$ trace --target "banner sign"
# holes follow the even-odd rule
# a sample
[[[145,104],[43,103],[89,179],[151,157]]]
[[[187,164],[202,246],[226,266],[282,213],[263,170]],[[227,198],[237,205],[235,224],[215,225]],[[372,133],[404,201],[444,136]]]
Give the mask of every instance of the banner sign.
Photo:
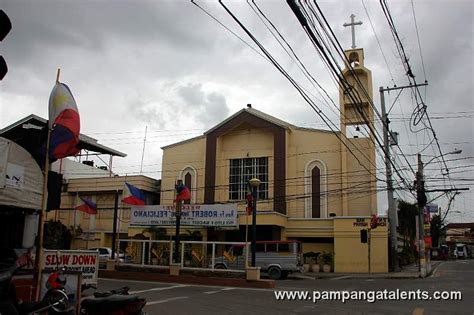
[[[223,204],[201,205],[185,205],[181,206],[181,216],[180,225],[202,226],[213,227],[238,227],[237,204]],[[176,207],[163,205],[152,205],[148,206],[131,206],[131,218],[130,225],[141,226],[152,226],[156,225],[165,226],[174,226],[176,223]]]
[[[439,206],[436,204],[429,204],[425,206],[429,209],[430,214],[431,213],[435,213],[436,215],[439,211],[438,210]]]
[[[424,218],[424,224],[429,224],[431,221],[431,215],[430,210],[426,205],[423,212]]]
[[[368,227],[370,222],[367,221],[366,222],[366,218],[356,218],[352,225],[355,227]],[[377,226],[381,226],[382,227],[387,226],[387,218],[385,217],[377,217]],[[368,220],[370,221],[370,219]]]
[[[42,260],[43,269],[47,272],[51,272],[60,268],[65,268],[65,271],[76,271],[82,273],[82,284],[93,284],[97,285],[99,265],[99,251],[77,250],[44,250],[43,261]]]

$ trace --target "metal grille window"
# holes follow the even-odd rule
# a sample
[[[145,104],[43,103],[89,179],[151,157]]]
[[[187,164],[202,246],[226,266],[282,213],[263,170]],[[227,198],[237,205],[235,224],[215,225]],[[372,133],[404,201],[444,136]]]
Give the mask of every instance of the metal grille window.
[[[230,200],[241,200],[245,199],[247,191],[247,184],[250,179],[254,177],[260,179],[261,183],[257,190],[259,200],[264,199],[268,199],[268,157],[261,157],[258,158],[230,159],[229,197]]]

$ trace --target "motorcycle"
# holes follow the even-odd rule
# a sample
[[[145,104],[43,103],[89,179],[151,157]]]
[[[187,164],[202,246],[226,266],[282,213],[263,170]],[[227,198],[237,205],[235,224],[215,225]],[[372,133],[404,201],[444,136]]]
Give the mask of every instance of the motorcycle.
[[[14,265],[0,272],[0,315],[46,314],[51,315],[72,315],[76,314],[73,303],[74,297],[67,294],[66,289],[66,278],[63,269],[59,268],[50,274],[46,282],[47,291],[40,302],[22,302],[17,300],[15,289],[11,282],[13,275],[18,269],[22,267],[22,261],[19,259]],[[146,315],[143,309],[146,304],[146,299],[133,295],[129,295],[129,287],[123,287],[118,289],[105,292],[94,292],[94,298],[84,298],[81,303],[80,314],[85,315]]]
[[[69,299],[63,287],[57,286],[49,288],[42,300],[38,302],[25,302],[17,301],[15,292],[15,288],[11,285],[11,280],[15,272],[22,267],[19,259],[14,265],[0,272],[0,314],[16,315],[45,313],[50,314],[74,314],[69,305]],[[53,278],[61,279],[58,271],[52,274]]]

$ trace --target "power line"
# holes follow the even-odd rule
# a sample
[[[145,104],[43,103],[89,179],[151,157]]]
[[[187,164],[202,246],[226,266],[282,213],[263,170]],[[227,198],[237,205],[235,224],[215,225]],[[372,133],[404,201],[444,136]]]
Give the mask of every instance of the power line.
[[[389,66],[388,62],[384,53],[380,42],[369,14],[365,4],[364,1],[365,0],[361,0],[363,6],[367,17],[371,26],[373,32],[384,60],[391,78],[391,79],[394,85],[395,83],[394,78],[391,70]]]

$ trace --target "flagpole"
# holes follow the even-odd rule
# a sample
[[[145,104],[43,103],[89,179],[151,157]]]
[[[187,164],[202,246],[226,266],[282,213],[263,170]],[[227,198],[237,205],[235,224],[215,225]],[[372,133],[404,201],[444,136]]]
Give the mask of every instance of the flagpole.
[[[47,207],[48,193],[47,184],[48,186],[48,177],[50,165],[49,160],[49,152],[51,133],[51,129],[49,126],[49,119],[47,125],[47,137],[44,170],[43,192],[42,199],[42,208],[40,212],[38,238],[38,245],[36,261],[36,266],[38,271],[37,276],[36,293],[35,300],[40,301],[41,280],[42,274],[42,268],[43,246],[44,224],[44,218]],[[60,69],[58,68],[57,72],[56,83],[59,83]]]

